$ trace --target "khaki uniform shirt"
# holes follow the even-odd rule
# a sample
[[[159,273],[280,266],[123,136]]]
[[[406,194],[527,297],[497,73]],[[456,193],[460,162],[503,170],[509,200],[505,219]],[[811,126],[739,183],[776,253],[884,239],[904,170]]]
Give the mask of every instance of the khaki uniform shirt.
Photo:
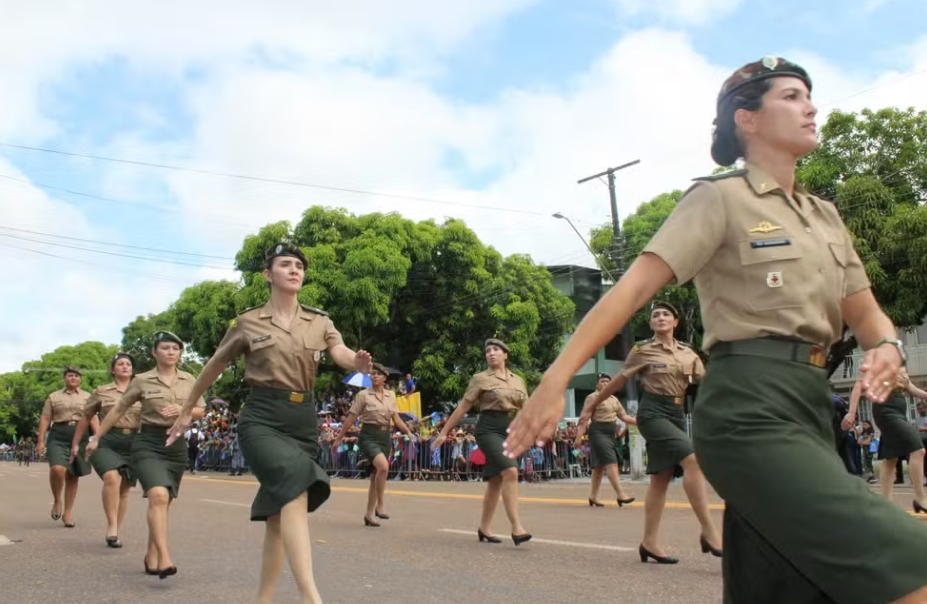
[[[111,410],[117,406],[125,391],[120,391],[115,383],[110,383],[99,387],[91,394],[86,403],[84,410],[85,416],[89,421],[95,414],[99,414],[99,418],[102,422]],[[140,424],[140,418],[141,404],[133,404],[118,422],[114,425],[114,429],[122,431],[126,430],[137,431]]]
[[[245,311],[234,320],[214,355],[220,360],[227,363],[242,355],[245,360],[245,382],[250,385],[309,393],[313,390],[318,366],[322,352],[343,343],[342,336],[325,312],[306,306],[301,306],[288,329],[274,322],[272,307],[268,304]]]
[[[615,423],[619,416],[619,414],[624,415],[625,411],[618,399],[614,396],[610,396],[597,405],[593,412],[592,421],[596,422]],[[596,391],[586,397],[583,410],[584,411],[590,406],[597,396]]]
[[[777,182],[760,169],[749,164],[745,170],[709,177],[691,188],[643,251],[657,255],[670,267],[679,286],[693,279],[698,293],[705,331],[703,347],[707,352],[717,342],[776,336],[791,337],[826,347],[843,337],[842,300],[871,286],[847,230],[834,205],[812,195],[798,185],[794,199],[790,199]]]
[[[372,424],[380,426],[389,426],[394,412],[398,412],[398,405],[394,393],[388,389],[384,389],[382,396],[378,396],[372,389],[365,389],[358,393],[351,407],[349,412],[358,417],[362,424]]]
[[[621,369],[620,374],[628,379],[639,373],[645,390],[655,395],[678,397],[683,397],[690,383],[699,383],[705,374],[705,368],[699,356],[691,347],[674,340],[672,346],[666,346],[656,339],[635,345]]]
[[[54,391],[50,393],[45,402],[43,409],[42,415],[49,415],[53,424],[57,423],[66,424],[78,422],[83,416],[83,411],[87,400],[90,396],[89,392],[79,389],[75,392],[63,389]]]
[[[140,401],[140,424],[168,428],[172,426],[176,420],[176,416],[164,418],[159,412],[166,407],[173,405],[183,406],[187,401],[195,383],[195,377],[188,373],[177,369],[177,378],[172,385],[168,385],[159,378],[156,368],[147,372],[139,374],[132,380],[118,404],[119,408],[126,409]],[[205,408],[205,401],[201,396],[195,404],[195,408]]]
[[[478,403],[480,411],[495,411],[510,412],[519,410],[528,398],[526,386],[521,377],[508,370],[498,373],[494,370],[490,369],[473,376],[464,395],[464,400],[472,401]]]

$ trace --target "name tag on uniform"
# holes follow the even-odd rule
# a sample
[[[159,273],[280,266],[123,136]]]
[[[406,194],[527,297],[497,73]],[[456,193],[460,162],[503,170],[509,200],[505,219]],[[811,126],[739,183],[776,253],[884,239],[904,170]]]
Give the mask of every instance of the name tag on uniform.
[[[258,343],[264,341],[265,341],[271,338],[271,335],[266,335],[254,339],[253,338],[252,343]]]
[[[157,391],[149,391],[145,392],[145,396],[163,396],[163,393],[159,390]]]
[[[665,364],[660,363],[658,364],[653,364],[652,367],[655,368],[665,368],[668,366]]]
[[[773,247],[784,246],[792,245],[790,239],[785,238],[781,239],[777,239],[758,241],[752,241],[750,244],[753,249]]]

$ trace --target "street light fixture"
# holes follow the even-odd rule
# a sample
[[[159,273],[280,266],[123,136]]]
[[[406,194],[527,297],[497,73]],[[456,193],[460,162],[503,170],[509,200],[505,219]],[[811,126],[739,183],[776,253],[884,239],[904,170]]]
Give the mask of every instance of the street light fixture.
[[[568,217],[559,212],[552,214],[554,218],[566,220],[571,227],[597,261],[601,268],[613,283],[617,282],[612,274],[600,259],[587,241],[573,224]]]

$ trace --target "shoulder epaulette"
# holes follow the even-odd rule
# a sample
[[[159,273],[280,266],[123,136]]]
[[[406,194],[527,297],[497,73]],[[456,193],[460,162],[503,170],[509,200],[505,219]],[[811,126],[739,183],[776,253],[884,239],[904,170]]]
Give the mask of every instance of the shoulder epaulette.
[[[748,173],[746,169],[736,169],[728,171],[710,175],[694,178],[693,181],[707,181],[711,182],[736,176],[742,176]]]
[[[264,305],[262,304],[258,305],[256,305],[245,309],[238,313],[238,316],[242,315],[250,311],[254,310]]]
[[[677,343],[689,348],[694,349],[694,347],[691,343],[677,340]]]
[[[307,305],[302,304],[300,305],[304,310],[325,316],[330,316],[326,311]]]
[[[643,340],[635,343],[632,348],[633,351],[636,352],[640,350],[641,346],[643,346],[649,344],[653,342],[653,338]]]

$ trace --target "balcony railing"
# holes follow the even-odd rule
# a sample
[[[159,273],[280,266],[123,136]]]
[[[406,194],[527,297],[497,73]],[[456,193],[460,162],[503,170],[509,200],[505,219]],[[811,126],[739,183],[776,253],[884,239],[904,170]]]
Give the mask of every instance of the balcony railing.
[[[923,377],[927,376],[927,345],[919,344],[914,346],[906,347],[906,352],[908,357],[906,369],[908,373],[912,378],[917,377]],[[848,381],[854,380],[858,377],[863,358],[863,352],[857,352],[847,357],[843,363],[839,366],[831,376],[831,380],[835,382]]]

